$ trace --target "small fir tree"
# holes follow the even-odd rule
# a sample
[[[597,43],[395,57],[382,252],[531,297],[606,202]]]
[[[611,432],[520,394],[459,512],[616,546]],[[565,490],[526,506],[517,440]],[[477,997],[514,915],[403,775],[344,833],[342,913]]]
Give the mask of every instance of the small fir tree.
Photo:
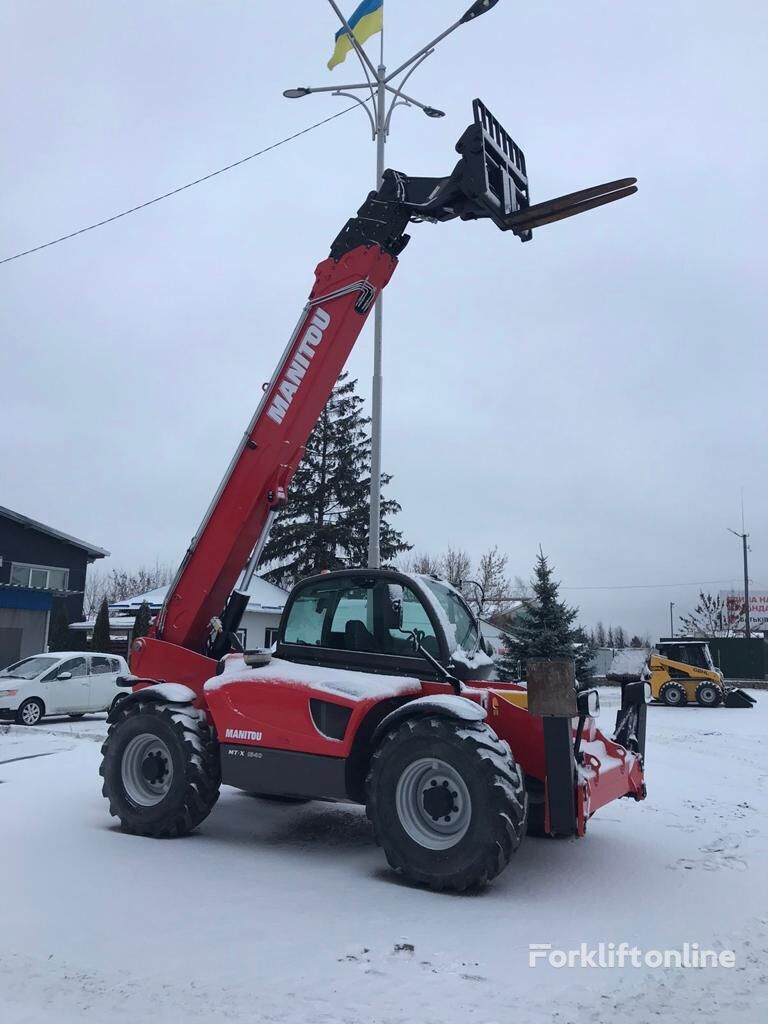
[[[47,642],[48,650],[53,652],[77,649],[73,646],[70,634],[69,621],[65,603],[63,601],[54,599],[50,620]]]
[[[604,648],[607,644],[607,640],[604,626],[601,620],[597,624],[595,631],[595,642],[597,647]]]
[[[149,606],[146,602],[142,602],[137,612],[134,622],[132,633],[132,639],[136,639],[147,635],[152,619],[152,615]]]
[[[101,603],[96,618],[93,630],[91,645],[93,651],[108,653],[111,651],[109,619],[109,608],[105,597]]]
[[[585,674],[592,657],[592,651],[584,631],[574,626],[578,611],[559,599],[559,583],[553,579],[553,570],[549,565],[545,555],[540,549],[536,562],[532,584],[532,596],[525,609],[515,620],[513,637],[507,643],[504,651],[497,660],[497,669],[502,679],[515,679],[524,674],[526,661],[530,658],[572,658],[576,661],[577,673]]]

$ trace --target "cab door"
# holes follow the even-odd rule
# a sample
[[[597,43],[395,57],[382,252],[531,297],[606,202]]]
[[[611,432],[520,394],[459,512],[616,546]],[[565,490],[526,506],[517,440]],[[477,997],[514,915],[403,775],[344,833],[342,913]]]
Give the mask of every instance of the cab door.
[[[89,696],[89,680],[86,659],[83,655],[68,659],[61,663],[42,680],[44,692],[43,696],[47,712],[52,714],[63,713],[83,712],[88,710]]]

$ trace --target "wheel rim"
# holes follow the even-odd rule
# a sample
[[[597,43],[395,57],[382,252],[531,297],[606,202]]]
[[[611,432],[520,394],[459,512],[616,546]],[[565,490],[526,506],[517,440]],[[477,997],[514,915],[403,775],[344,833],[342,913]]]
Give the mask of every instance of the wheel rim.
[[[681,691],[677,688],[672,688],[667,692],[666,697],[667,703],[675,705],[680,703],[682,698]]]
[[[446,850],[457,844],[465,835],[470,825],[472,810],[470,794],[459,772],[451,765],[439,759],[423,758],[413,762],[404,769],[397,783],[395,797],[396,809],[400,823],[411,839],[422,847],[432,850]]]
[[[717,698],[717,694],[713,687],[705,687],[700,690],[699,695],[700,701],[704,704],[714,704]]]
[[[31,702],[24,706],[21,713],[23,722],[27,725],[33,725],[37,723],[41,716],[40,706],[36,702]]]
[[[123,786],[129,799],[139,806],[150,807],[160,803],[170,790],[173,779],[173,763],[169,748],[159,737],[151,734],[141,734],[129,741],[123,754],[121,765],[121,774]]]

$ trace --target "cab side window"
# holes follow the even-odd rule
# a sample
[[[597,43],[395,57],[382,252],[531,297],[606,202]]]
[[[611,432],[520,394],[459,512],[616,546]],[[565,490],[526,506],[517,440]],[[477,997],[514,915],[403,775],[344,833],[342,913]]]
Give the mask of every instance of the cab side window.
[[[90,660],[91,670],[92,675],[108,674],[116,670],[112,668],[112,659],[105,657],[92,656]]]

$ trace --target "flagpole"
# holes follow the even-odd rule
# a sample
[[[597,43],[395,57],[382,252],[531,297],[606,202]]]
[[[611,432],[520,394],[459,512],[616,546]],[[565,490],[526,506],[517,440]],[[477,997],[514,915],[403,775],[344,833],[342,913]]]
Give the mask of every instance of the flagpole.
[[[297,99],[316,92],[328,92],[337,96],[348,96],[355,99],[354,91],[362,90],[368,92],[372,101],[372,112],[362,100],[358,100],[369,115],[376,145],[376,189],[380,188],[385,167],[385,149],[391,116],[396,105],[416,106],[430,117],[443,117],[445,112],[421,102],[402,92],[402,87],[413,70],[434,52],[436,45],[458,28],[490,10],[500,0],[475,0],[462,17],[387,76],[384,60],[384,30],[382,21],[379,62],[376,68],[355,36],[353,30],[335,0],[328,0],[346,32],[365,73],[366,82],[340,86],[302,87],[285,90],[283,94],[286,98]],[[382,351],[383,345],[383,303],[379,294],[374,307],[374,350],[371,407],[371,469],[368,566],[377,569],[380,564],[381,496],[381,452],[383,397]],[[390,83],[402,72],[406,72],[398,87]],[[387,109],[388,94],[393,95]]]

